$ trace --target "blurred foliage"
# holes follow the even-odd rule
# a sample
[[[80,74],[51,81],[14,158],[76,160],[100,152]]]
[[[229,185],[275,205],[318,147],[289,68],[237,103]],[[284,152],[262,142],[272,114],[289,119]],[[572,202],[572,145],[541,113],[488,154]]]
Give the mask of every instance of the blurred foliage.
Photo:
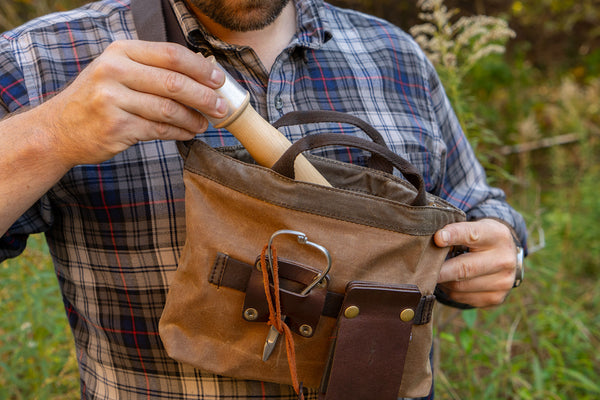
[[[418,0],[417,5],[421,11],[418,16],[424,22],[413,26],[409,30],[436,68],[455,111],[482,165],[487,169],[490,181],[495,181],[499,178],[510,178],[504,169],[490,158],[490,148],[500,144],[497,135],[487,127],[476,113],[475,104],[479,102],[472,94],[472,90],[466,79],[477,65],[491,56],[505,54],[505,45],[508,40],[515,37],[515,32],[509,28],[507,22],[499,18],[481,15],[471,16],[456,16],[461,12],[456,8],[449,9],[442,0]]]
[[[525,32],[534,32],[538,38],[545,38],[544,43],[552,43],[548,41],[557,39],[563,43],[561,48],[566,56],[587,56],[593,47],[597,47],[600,42],[600,0],[531,0],[529,1],[514,1],[510,9],[516,23],[520,25]]]
[[[509,21],[511,28],[517,32],[517,38],[508,43],[509,54],[526,58],[538,68],[580,68],[579,73],[582,77],[590,72],[596,75],[600,72],[600,0],[530,0],[526,1],[504,0],[445,0],[449,9],[457,8],[462,15],[478,15],[497,16]],[[70,9],[88,2],[80,0],[1,0],[0,5],[0,32],[19,25],[35,16],[43,15],[52,11]],[[379,0],[329,0],[332,4],[355,9],[385,18],[408,31],[413,26],[422,22],[418,16],[419,10],[415,5],[417,1]]]
[[[0,307],[3,317],[0,321],[0,399],[12,400],[45,399],[43,400],[73,399],[77,398],[79,386],[78,370],[71,331],[66,321],[64,307],[51,261],[48,255],[48,249],[41,234],[29,239],[27,251],[20,257],[0,264]]]
[[[56,11],[62,11],[75,8],[88,2],[78,0],[2,0],[0,3],[0,31],[4,31],[17,26],[35,17],[47,14]]]
[[[446,0],[445,4],[450,9],[457,8],[461,15],[482,15],[499,17],[508,21],[510,26],[517,34],[517,38],[508,43],[509,56],[524,57],[536,67],[545,70],[583,67],[596,69],[596,75],[599,63],[587,64],[588,57],[595,53],[595,60],[600,59],[598,52],[600,48],[600,0],[530,0],[526,1],[504,0]],[[333,4],[355,8],[365,12],[381,16],[406,30],[421,22],[418,16],[419,11],[414,2],[409,2],[394,0],[330,0]],[[579,71],[582,76],[589,71]]]

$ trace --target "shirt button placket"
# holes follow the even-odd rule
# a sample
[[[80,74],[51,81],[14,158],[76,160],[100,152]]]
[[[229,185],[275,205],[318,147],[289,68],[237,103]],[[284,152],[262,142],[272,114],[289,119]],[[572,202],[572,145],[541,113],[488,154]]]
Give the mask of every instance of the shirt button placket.
[[[279,94],[275,96],[274,101],[274,105],[276,110],[281,112],[283,108],[283,101],[280,95]]]
[[[270,71],[269,80],[267,91],[267,100],[269,116],[271,122],[278,119],[287,112],[288,112],[291,105],[288,100],[289,98],[289,89],[286,85],[286,80],[285,78],[286,72],[283,67],[284,63],[289,62],[288,54],[284,51],[275,62]]]

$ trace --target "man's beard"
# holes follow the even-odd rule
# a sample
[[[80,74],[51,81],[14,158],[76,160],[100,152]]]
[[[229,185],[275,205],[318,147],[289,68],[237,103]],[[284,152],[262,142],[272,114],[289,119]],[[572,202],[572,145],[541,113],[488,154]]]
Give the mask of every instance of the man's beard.
[[[263,29],[275,21],[290,0],[188,0],[188,2],[209,18],[223,27],[232,31],[245,32]]]

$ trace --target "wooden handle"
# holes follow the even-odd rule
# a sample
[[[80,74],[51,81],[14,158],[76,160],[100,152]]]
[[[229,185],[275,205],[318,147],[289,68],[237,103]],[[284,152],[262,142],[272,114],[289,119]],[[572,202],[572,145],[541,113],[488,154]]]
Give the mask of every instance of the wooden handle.
[[[229,103],[229,112],[226,117],[218,120],[209,119],[215,128],[225,128],[236,137],[258,164],[270,168],[291,145],[290,141],[280,132],[260,116],[249,103],[249,94],[235,82],[231,76],[225,72],[226,78],[224,85],[216,91]],[[296,180],[313,183],[325,186],[331,186],[327,181],[304,156],[300,155],[295,159],[295,174]]]
[[[248,105],[237,117],[229,123],[226,127],[242,144],[253,158],[261,165],[271,167],[292,144],[285,136],[266,121],[256,112],[252,106]],[[318,184],[326,186],[331,186],[327,181],[305,157],[301,155],[295,159],[295,176],[296,180]]]

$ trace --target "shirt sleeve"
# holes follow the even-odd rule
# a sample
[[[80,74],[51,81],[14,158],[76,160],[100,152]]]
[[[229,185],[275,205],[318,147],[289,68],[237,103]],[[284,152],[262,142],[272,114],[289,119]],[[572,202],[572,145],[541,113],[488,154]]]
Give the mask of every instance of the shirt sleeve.
[[[488,185],[485,171],[477,159],[473,150],[460,124],[433,66],[428,62],[430,88],[435,117],[447,148],[445,172],[437,194],[454,205],[466,212],[468,220],[476,220],[484,218],[494,218],[503,221],[512,227],[523,247],[526,248],[527,233],[523,217],[507,203],[505,194],[501,189]]]
[[[14,112],[29,104],[26,87],[24,83],[23,74],[17,63],[11,40],[4,36],[0,36],[0,119],[10,117],[10,113]],[[35,204],[22,216],[12,226],[0,239],[0,262],[8,258],[15,257],[22,253],[25,248],[28,235],[45,231],[49,228],[51,219],[50,206],[46,195]]]

